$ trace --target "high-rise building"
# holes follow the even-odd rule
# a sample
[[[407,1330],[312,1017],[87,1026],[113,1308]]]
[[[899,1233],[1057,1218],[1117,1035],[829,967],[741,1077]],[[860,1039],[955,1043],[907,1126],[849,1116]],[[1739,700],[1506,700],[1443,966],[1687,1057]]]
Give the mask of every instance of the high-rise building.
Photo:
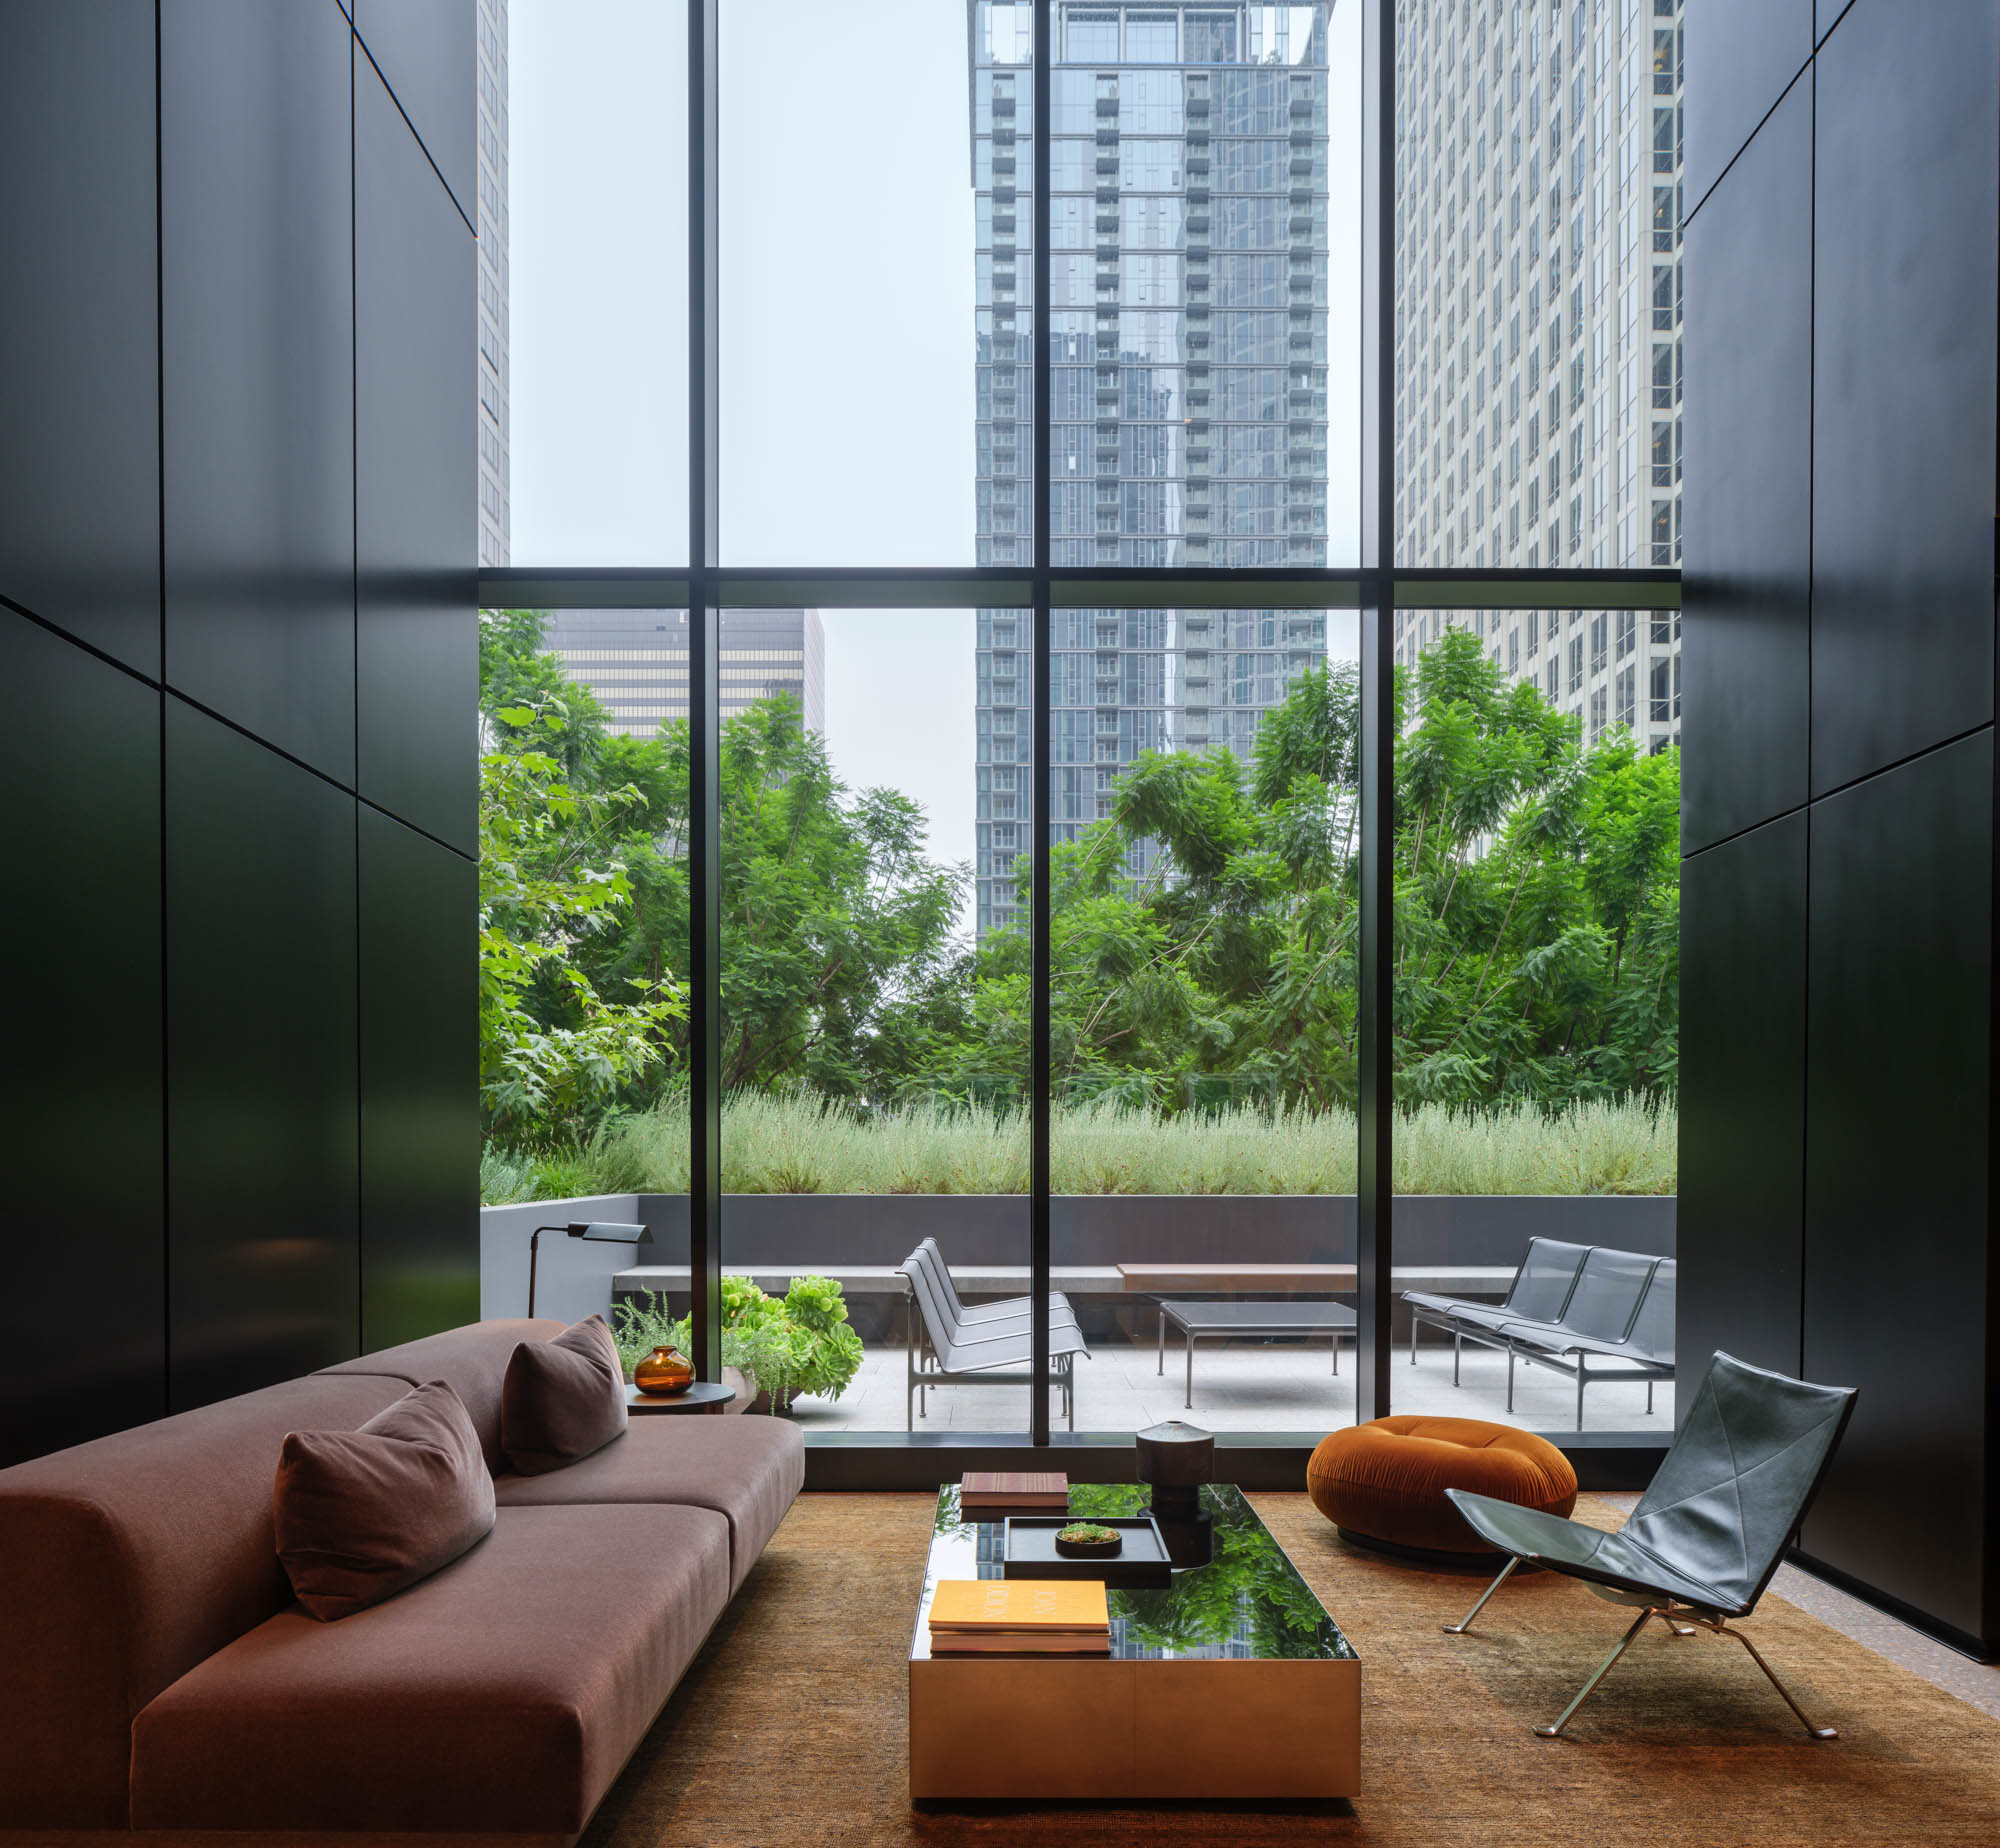
[[[1050,174],[1051,532],[1055,565],[1324,565],[1327,527],[1328,6],[1231,4],[1224,0],[1058,0],[1052,22]],[[1109,812],[1114,778],[1143,749],[1248,748],[1261,715],[1282,699],[1292,675],[1326,658],[1325,617],[1296,612],[1066,609],[1055,612],[1052,670],[1053,841],[1064,841]],[[970,0],[971,148],[976,223],[977,561],[1027,563],[1032,542],[1033,97],[1031,8]],[[1023,612],[979,612],[977,719],[977,922],[981,932],[1015,919],[1014,860],[1028,847],[1030,642]],[[1140,842],[1129,869],[1143,875],[1153,850]]]
[[[478,380],[479,564],[485,568],[510,563],[508,245],[508,0],[477,0],[477,106]]]
[[[1397,14],[1397,562],[1419,566],[1597,568],[1679,564],[1681,491],[1681,0],[1400,0]],[[1471,628],[1506,675],[1532,680],[1593,739],[1620,723],[1652,751],[1679,742],[1680,626],[1677,611],[1400,611],[1395,641],[1406,665],[1448,624]]]
[[[552,613],[544,645],[562,657],[571,680],[588,685],[609,710],[612,730],[624,735],[651,736],[664,723],[689,716],[689,638],[687,612],[673,609],[572,609]],[[735,609],[723,613],[720,639],[720,716],[725,722],[762,698],[785,693],[798,701],[806,730],[825,734],[824,637],[819,611],[809,609]]]

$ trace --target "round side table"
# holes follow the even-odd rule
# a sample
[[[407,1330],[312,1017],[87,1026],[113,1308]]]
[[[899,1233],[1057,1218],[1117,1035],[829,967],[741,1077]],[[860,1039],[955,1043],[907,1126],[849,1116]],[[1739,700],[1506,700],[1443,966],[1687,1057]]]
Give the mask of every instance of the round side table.
[[[627,1385],[626,1392],[628,1413],[632,1415],[687,1414],[722,1414],[736,1396],[735,1388],[725,1384],[696,1381],[680,1394],[669,1396],[644,1395],[636,1386]]]

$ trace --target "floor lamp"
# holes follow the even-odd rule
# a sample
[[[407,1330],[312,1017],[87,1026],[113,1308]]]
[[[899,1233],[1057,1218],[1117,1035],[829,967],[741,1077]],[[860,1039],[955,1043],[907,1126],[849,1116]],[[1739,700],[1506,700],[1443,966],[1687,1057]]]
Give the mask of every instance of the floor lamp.
[[[537,1226],[530,1240],[530,1271],[527,1314],[531,1319],[535,1314],[539,1238],[545,1232],[565,1232],[571,1239],[616,1243],[642,1248],[649,1247],[654,1243],[651,1229],[645,1225],[616,1222],[568,1222],[564,1224]]]

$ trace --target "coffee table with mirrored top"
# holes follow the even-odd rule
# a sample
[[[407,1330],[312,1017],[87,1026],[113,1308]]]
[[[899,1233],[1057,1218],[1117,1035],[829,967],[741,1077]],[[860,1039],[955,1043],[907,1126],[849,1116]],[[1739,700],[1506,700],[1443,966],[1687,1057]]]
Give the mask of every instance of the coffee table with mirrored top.
[[[1204,1525],[1162,1529],[1176,1557],[1190,1560],[1164,1589],[1109,1591],[1110,1656],[931,1655],[928,1628],[930,1601],[940,1579],[1003,1578],[1003,1519],[961,1519],[956,1485],[941,1491],[910,1651],[909,1706],[911,1799],[1287,1799],[1352,1797],[1358,1787],[1360,1663],[1355,1651],[1237,1487],[1211,1484],[1201,1490]],[[1079,1516],[1144,1512],[1149,1491],[1131,1485],[1072,1485],[1069,1506]]]

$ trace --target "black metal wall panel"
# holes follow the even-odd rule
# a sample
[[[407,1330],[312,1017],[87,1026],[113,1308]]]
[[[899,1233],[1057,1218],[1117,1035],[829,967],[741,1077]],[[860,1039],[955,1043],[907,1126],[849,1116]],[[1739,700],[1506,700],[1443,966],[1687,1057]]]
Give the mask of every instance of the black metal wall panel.
[[[476,968],[477,872],[475,864],[362,804],[358,814],[360,1013],[362,1349],[373,1350],[478,1318],[479,1090]]]
[[[0,442],[0,594],[149,676],[159,674],[159,519],[154,7],[151,0],[108,0],[83,8],[68,0],[13,0],[0,11]]]
[[[1991,1031],[1993,747],[1990,731],[1957,743],[1816,804],[1811,813],[1809,1065],[1804,1277],[1804,1365],[1808,1377],[1862,1388],[1852,1423],[1803,1536],[1809,1554],[1968,1633],[1982,1633],[1987,1431],[1987,1312]]]
[[[350,795],[169,695],[166,700],[165,791],[170,1400],[181,1409],[314,1369],[357,1352],[358,1316],[355,800]]]
[[[477,63],[475,0],[354,0],[355,29],[470,224],[476,222],[476,101],[473,78]]]
[[[1795,84],[1685,231],[1685,263],[1701,287],[1688,289],[1685,321],[1683,681],[1683,846],[1691,852],[1805,803],[1809,789],[1810,601],[1812,550],[1812,78]]]
[[[1715,1349],[1794,1375],[1800,1366],[1802,1209],[1806,1071],[1807,817],[1796,813],[1685,859],[1681,876],[1681,1143],[1677,1229],[1680,1270],[1678,1350],[1687,1380],[1696,1380]]]
[[[372,68],[360,60],[355,69],[357,652],[357,785],[363,797],[452,846],[471,853],[476,837],[477,642],[474,591],[476,547],[476,378],[469,331],[475,326],[475,241]],[[472,68],[469,51],[462,80],[469,90]]]
[[[159,693],[13,612],[0,612],[0,686],[9,690],[9,723],[0,730],[0,773],[16,796],[7,821],[9,900],[0,907],[0,957],[9,971],[8,1056],[0,1064],[0,1127],[12,1192],[7,1283],[0,1302],[0,1466],[161,1414],[165,1410],[159,808]]]
[[[346,784],[354,780],[353,311],[350,71],[353,38],[336,8],[269,6],[265,0],[178,0],[161,14],[161,160],[165,559],[165,678],[177,689]]]
[[[1996,335],[2000,309],[2000,9],[1982,5],[1903,6],[1862,0],[1816,57],[1814,390],[1813,787],[1824,793],[1993,718]]]
[[[1813,0],[1684,0],[1683,23],[1686,80],[1683,105],[1683,210],[1692,213],[1811,57],[1814,44]]]

